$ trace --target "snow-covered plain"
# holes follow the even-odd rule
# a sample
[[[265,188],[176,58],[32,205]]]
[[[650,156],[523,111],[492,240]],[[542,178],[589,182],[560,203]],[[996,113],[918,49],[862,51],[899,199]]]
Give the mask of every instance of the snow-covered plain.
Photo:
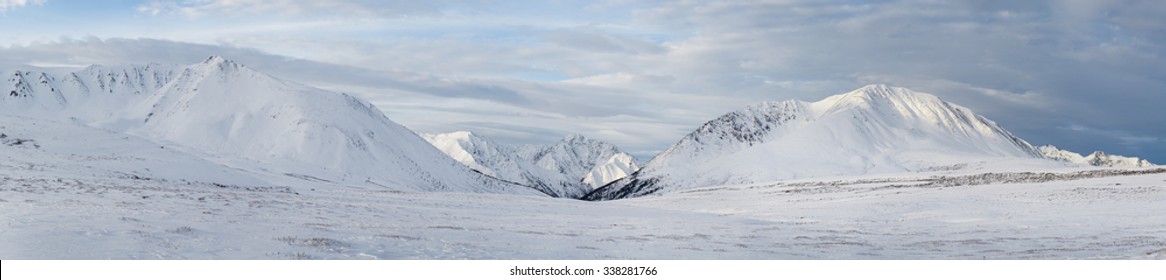
[[[69,134],[109,134],[70,138],[34,128],[61,125],[26,119],[7,119],[2,129],[7,138],[32,141],[8,141],[0,150],[0,259],[609,259],[1063,259],[1166,259],[1166,174],[1166,169],[1054,169],[1046,173],[990,173],[959,171],[855,176],[705,188],[614,201],[594,202],[526,195],[416,192],[318,185],[300,179],[285,186],[266,185],[248,178],[265,176],[218,166],[175,151],[137,154],[115,148],[143,141],[111,132],[77,129]],[[220,175],[185,178],[182,169]],[[82,149],[79,141],[91,142],[95,148]],[[130,166],[139,166],[138,172],[124,172]]]

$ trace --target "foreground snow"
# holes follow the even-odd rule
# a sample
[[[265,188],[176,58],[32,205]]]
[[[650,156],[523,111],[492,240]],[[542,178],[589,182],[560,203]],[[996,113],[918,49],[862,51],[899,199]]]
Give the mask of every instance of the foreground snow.
[[[893,177],[852,177],[707,188],[603,203],[520,195],[406,192],[362,189],[240,186],[203,182],[94,177],[54,172],[52,164],[27,167],[6,165],[0,183],[0,253],[1,259],[511,259],[576,259],[617,258],[650,259],[950,259],[1060,259],[1065,258],[1166,259],[1166,173],[1161,169],[1142,169],[1124,172],[1098,171],[1019,174],[945,174],[911,174]]]

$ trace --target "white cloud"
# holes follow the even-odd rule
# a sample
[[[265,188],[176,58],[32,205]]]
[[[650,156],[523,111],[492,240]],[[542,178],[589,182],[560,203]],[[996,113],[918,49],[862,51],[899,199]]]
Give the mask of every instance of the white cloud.
[[[619,36],[611,34],[581,30],[553,30],[543,34],[543,38],[549,42],[569,48],[573,48],[591,52],[608,53],[626,53],[630,54],[653,53],[659,53],[665,50],[660,45],[643,40],[626,36]]]
[[[1160,138],[1149,136],[1126,136],[1122,137],[1119,137],[1125,144],[1130,145],[1146,144],[1158,142]]]
[[[193,17],[212,15],[261,16],[389,16],[414,15],[434,15],[439,13],[437,7],[426,1],[306,1],[288,0],[150,0],[137,6],[137,11],[155,16],[172,14]]]
[[[1078,124],[1065,125],[1058,128],[1083,135],[1099,138],[1114,142],[1114,144],[1120,144],[1130,150],[1140,150],[1139,146],[1144,145],[1150,145],[1157,144],[1161,138],[1155,136],[1141,135],[1134,132],[1121,130],[1096,128],[1086,126]]]
[[[17,7],[22,7],[31,4],[40,5],[46,2],[48,0],[0,0],[0,13],[6,13],[7,11]]]

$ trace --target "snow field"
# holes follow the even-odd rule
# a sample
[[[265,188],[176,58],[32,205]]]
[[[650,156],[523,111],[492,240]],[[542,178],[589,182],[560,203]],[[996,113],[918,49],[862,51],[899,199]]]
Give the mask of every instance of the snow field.
[[[624,200],[597,202],[502,194],[436,193],[336,188],[300,189],[233,186],[210,183],[112,178],[71,178],[66,175],[45,176],[36,172],[9,172],[0,182],[0,222],[6,227],[0,234],[0,259],[888,259],[1166,259],[1166,205],[1166,174],[1154,169],[1150,174],[1107,176],[1072,180],[951,186],[912,186],[928,182],[928,176],[726,186]]]

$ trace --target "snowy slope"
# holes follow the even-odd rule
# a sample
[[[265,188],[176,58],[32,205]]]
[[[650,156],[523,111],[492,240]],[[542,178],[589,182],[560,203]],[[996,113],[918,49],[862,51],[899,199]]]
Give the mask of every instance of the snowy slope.
[[[427,134],[422,136],[440,150],[461,163],[475,170],[494,177],[539,189],[558,197],[580,198],[597,187],[625,176],[638,169],[634,157],[618,150],[615,146],[605,142],[584,137],[580,135],[570,135],[552,145],[528,145],[516,146],[499,144],[486,137],[465,131],[440,134]]]
[[[522,169],[518,162],[514,162],[508,147],[499,145],[491,140],[468,131],[458,131],[441,134],[432,134],[424,133],[420,134],[425,140],[436,147],[441,151],[457,161],[473,169],[489,176],[500,177],[499,172],[494,169],[500,169],[506,172],[512,172]],[[512,178],[515,174],[506,174]]]
[[[621,152],[610,156],[607,160],[599,163],[584,176],[582,183],[589,186],[593,189],[601,187],[611,182],[625,177],[640,169],[633,156]]]
[[[173,146],[160,145],[151,141],[122,133],[69,123],[47,120],[0,115],[0,173],[8,177],[30,176],[52,178],[93,179],[105,179],[112,178],[148,181],[159,181],[246,186],[272,186],[272,183],[255,174],[221,165],[177,149]]]
[[[845,94],[832,96],[817,102],[796,101],[766,102],[729,113],[706,123],[654,158],[637,173],[596,190],[586,198],[595,200],[612,199],[709,186],[762,182],[798,178],[972,168],[983,163],[1004,160],[1016,160],[1042,166],[1042,154],[1035,148],[989,120],[963,107],[943,101],[932,95],[881,85],[870,85]]]
[[[1080,165],[1104,167],[1117,167],[1121,168],[1142,167],[1151,167],[1155,165],[1146,160],[1135,157],[1128,157],[1117,155],[1110,155],[1102,151],[1095,151],[1087,156],[1064,150],[1051,145],[1045,145],[1038,148],[1044,156],[1051,159],[1058,160]]]
[[[36,118],[63,120],[95,126],[139,136],[166,145],[173,145],[189,149],[192,153],[221,164],[251,168],[256,172],[280,174],[308,182],[353,186],[376,186],[400,190],[541,194],[535,190],[483,176],[451,160],[411,131],[391,121],[372,105],[349,95],[330,92],[274,78],[219,57],[212,57],[201,63],[185,67],[140,66],[92,67],[57,78],[50,75],[16,72],[9,81],[13,87],[8,96],[0,101],[6,114]]]

